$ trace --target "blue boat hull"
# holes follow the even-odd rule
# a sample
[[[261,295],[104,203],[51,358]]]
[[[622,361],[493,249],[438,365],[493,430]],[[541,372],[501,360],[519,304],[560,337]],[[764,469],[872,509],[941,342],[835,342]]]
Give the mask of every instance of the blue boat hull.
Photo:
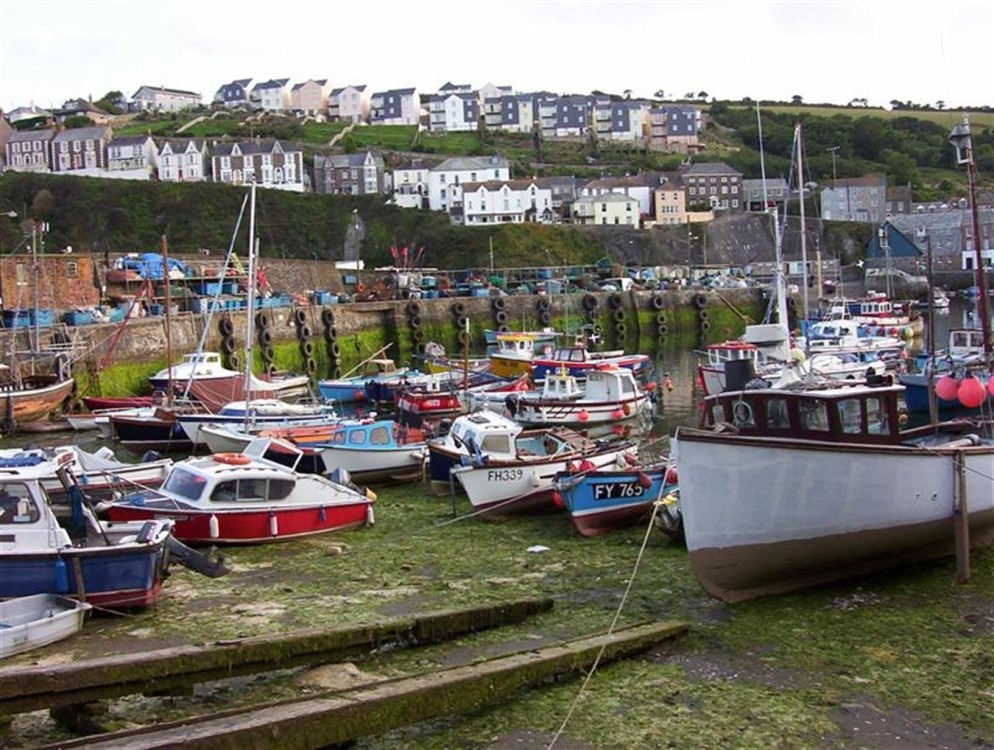
[[[597,471],[579,475],[559,474],[556,480],[557,492],[570,515],[574,527],[582,536],[595,536],[616,529],[636,524],[646,516],[654,502],[663,498],[675,489],[677,485],[665,482],[666,468],[662,466],[651,469],[624,471]]]
[[[929,390],[927,376],[914,374],[900,375],[899,381],[905,388],[904,400],[909,413],[929,414]],[[978,410],[966,407],[957,399],[943,399],[936,396],[937,407],[940,412],[958,412],[962,413],[975,412]],[[986,388],[987,380],[981,379]]]

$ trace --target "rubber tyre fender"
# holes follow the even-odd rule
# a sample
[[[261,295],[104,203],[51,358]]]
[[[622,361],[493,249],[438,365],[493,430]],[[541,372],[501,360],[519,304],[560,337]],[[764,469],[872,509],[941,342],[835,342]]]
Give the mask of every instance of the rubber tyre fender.
[[[503,311],[505,308],[505,302],[503,298],[498,297],[493,299],[492,306],[495,311]]]
[[[273,363],[275,356],[275,352],[272,346],[263,346],[261,349],[261,353],[263,360],[267,363]]]
[[[321,310],[321,320],[322,324],[326,327],[331,327],[334,323],[334,314],[332,310],[326,308]]]
[[[235,343],[233,337],[227,336],[221,339],[221,350],[224,355],[229,356],[233,354],[235,350]]]
[[[335,341],[330,344],[328,349],[331,357],[337,358],[340,356],[341,352],[340,344],[336,341]]]
[[[507,313],[503,310],[498,310],[495,314],[495,320],[498,325],[502,325],[506,323],[508,318]]]
[[[626,318],[624,310],[619,309],[615,309],[613,313],[613,318],[616,323],[621,323],[625,322]]]
[[[709,320],[703,320],[700,325],[701,331],[707,333],[711,328],[711,324]]]
[[[618,309],[622,303],[622,299],[620,294],[615,292],[610,294],[608,298],[608,306],[613,310]]]
[[[301,351],[304,356],[309,358],[313,356],[314,346],[313,342],[310,340],[305,340],[301,342],[300,347]]]
[[[233,321],[228,317],[222,317],[219,321],[218,328],[219,326],[219,331],[223,337],[228,337],[232,336],[234,329]]]
[[[466,315],[461,315],[457,320],[457,325],[460,330],[465,330],[465,329],[469,323],[469,319]]]
[[[294,313],[294,320],[298,326],[302,326],[306,323],[307,319],[307,315],[305,310],[301,308],[297,308]]]
[[[551,315],[549,310],[541,310],[538,315],[540,323],[544,326],[549,325],[551,319]]]
[[[658,294],[652,296],[650,301],[652,309],[659,311],[664,308],[664,300],[662,296]]]
[[[419,315],[421,311],[421,307],[419,303],[414,301],[408,303],[406,309],[408,314],[413,317],[414,316]]]
[[[707,297],[702,293],[696,293],[692,298],[692,304],[695,308],[699,310],[703,310],[707,305]]]
[[[273,337],[272,332],[269,328],[263,328],[259,330],[259,340],[263,347],[270,346],[272,343]]]
[[[618,338],[624,338],[627,334],[627,326],[625,322],[620,322],[615,325],[615,332]]]
[[[311,327],[305,323],[299,327],[298,332],[298,339],[303,340],[309,339],[312,335]]]
[[[698,319],[701,323],[708,321],[709,317],[709,312],[705,309],[700,309],[698,312]]]
[[[586,294],[582,299],[581,305],[583,309],[589,313],[595,311],[598,305],[598,299],[592,294]]]
[[[469,343],[471,337],[469,332],[463,329],[459,331],[458,335],[458,339],[460,343],[464,345]]]
[[[305,368],[308,374],[313,376],[316,371],[316,362],[312,357],[308,357],[305,361]]]
[[[537,305],[537,309],[541,311],[550,310],[550,303],[548,299],[542,296],[538,301]]]
[[[453,314],[458,318],[464,317],[465,313],[465,306],[463,302],[458,302],[452,305],[452,310]]]
[[[425,335],[424,331],[421,329],[415,329],[412,333],[412,338],[415,343],[420,343],[424,341]]]

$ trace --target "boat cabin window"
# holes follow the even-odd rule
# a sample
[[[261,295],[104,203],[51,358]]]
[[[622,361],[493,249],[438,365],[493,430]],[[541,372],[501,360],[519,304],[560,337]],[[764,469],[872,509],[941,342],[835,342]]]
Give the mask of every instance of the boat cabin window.
[[[361,445],[365,443],[365,436],[363,430],[355,430],[349,433],[348,442],[353,445]]]
[[[889,434],[890,430],[887,407],[881,397],[870,397],[865,400],[867,432],[871,434]]]
[[[790,426],[790,421],[788,407],[786,399],[782,398],[769,398],[765,400],[766,410],[766,421],[768,429],[788,429]]]
[[[219,502],[279,500],[286,498],[291,492],[294,485],[292,480],[274,479],[266,479],[257,477],[223,481],[217,484],[211,495],[211,500]]]
[[[511,452],[510,436],[506,435],[488,435],[483,438],[482,450],[486,453],[500,453],[507,454]]]
[[[390,443],[390,431],[384,426],[372,428],[369,434],[369,443],[372,445],[385,445]]]
[[[807,398],[801,398],[798,403],[799,409],[799,426],[802,430],[813,431],[828,431],[829,425],[827,407],[826,403],[822,400]]]
[[[858,434],[862,432],[862,416],[861,403],[859,399],[842,399],[837,405],[841,429],[844,434]]]
[[[342,430],[338,430],[333,433],[332,438],[332,444],[339,445],[345,444],[346,440],[346,431]]]
[[[173,468],[162,487],[165,492],[191,500],[199,499],[207,483],[205,478],[181,468]]]
[[[7,524],[24,524],[37,522],[40,518],[40,512],[36,503],[32,498],[27,486],[20,483],[7,483],[0,486],[0,525]]]
[[[634,381],[624,378],[620,378],[621,388],[621,393],[627,395],[634,394],[635,390]]]
[[[751,404],[743,400],[738,400],[733,404],[732,409],[733,424],[737,427],[755,427],[753,411]]]

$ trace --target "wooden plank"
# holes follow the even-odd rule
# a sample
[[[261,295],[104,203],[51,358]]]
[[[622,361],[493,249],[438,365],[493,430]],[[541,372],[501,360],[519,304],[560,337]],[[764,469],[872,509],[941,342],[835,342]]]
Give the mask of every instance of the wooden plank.
[[[126,655],[116,655],[57,665],[36,667],[13,667],[0,669],[0,716],[61,705],[197,683],[212,679],[340,658],[368,651],[385,644],[423,644],[443,641],[459,635],[523,621],[527,617],[553,609],[552,598],[525,598],[480,607],[446,610],[385,620],[375,624],[306,630],[293,633],[245,638],[208,645],[192,645]]]
[[[683,621],[639,625],[607,635],[592,636],[557,645],[412,677],[389,680],[302,700],[286,701],[140,729],[117,732],[56,745],[60,748],[103,748],[118,750],[179,747],[212,750],[239,750],[276,747],[287,750],[322,747],[347,742],[439,716],[475,710],[485,706],[502,703],[521,690],[563,675],[585,673],[598,658],[600,664],[627,658],[689,630]]]

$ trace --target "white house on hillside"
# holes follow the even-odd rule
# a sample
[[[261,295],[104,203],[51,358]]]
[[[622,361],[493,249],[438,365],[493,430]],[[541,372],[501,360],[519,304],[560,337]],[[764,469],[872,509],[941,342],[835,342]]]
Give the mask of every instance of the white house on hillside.
[[[155,171],[157,151],[154,141],[150,135],[140,136],[113,137],[107,145],[107,161],[106,172],[100,176],[119,179],[150,180]]]
[[[369,119],[371,124],[390,125],[418,125],[420,121],[421,110],[420,105],[420,99],[415,88],[404,88],[377,92],[373,93],[370,99],[370,114]]]
[[[393,172],[392,176],[393,190],[393,201],[396,205],[405,208],[428,209],[429,179],[431,165],[425,163],[420,160],[415,160],[408,164],[399,165]]]
[[[429,210],[447,212],[453,199],[453,188],[458,198],[460,185],[469,182],[480,182],[494,180],[506,181],[510,179],[509,163],[506,158],[499,156],[488,156],[484,157],[456,157],[446,160],[432,169],[429,175]]]
[[[242,106],[249,106],[251,102],[251,90],[252,78],[238,79],[219,87],[214,97],[214,103],[230,108]]]
[[[478,129],[478,120],[481,113],[481,103],[477,94],[472,92],[435,95],[428,98],[428,127],[431,132],[447,132],[472,131]]]
[[[453,188],[455,197],[449,211],[451,221],[456,224],[475,226],[503,223],[522,223],[529,222],[552,223],[556,217],[552,207],[552,191],[548,188],[542,188],[533,180],[490,180],[481,182],[468,182]],[[457,197],[461,191],[461,200]]]
[[[132,98],[136,106],[143,111],[175,112],[187,108],[201,105],[201,94],[193,92],[145,85],[137,90]]]
[[[573,222],[577,224],[594,225],[622,225],[636,227],[640,227],[640,213],[638,199],[618,193],[609,193],[596,196],[589,195],[577,198],[573,205]]]
[[[329,95],[329,120],[334,121],[359,123],[368,121],[370,114],[370,96],[366,85],[348,86],[332,89]]]
[[[167,182],[200,182],[206,180],[207,170],[207,149],[205,141],[192,139],[166,140],[161,146],[158,155],[158,172],[160,181]]]
[[[250,98],[254,109],[272,112],[284,112],[290,109],[290,87],[288,78],[274,79],[258,83],[252,88]]]
[[[326,115],[328,111],[328,100],[330,92],[330,87],[327,81],[323,79],[319,80],[310,79],[307,81],[296,84],[291,88],[290,107],[293,113],[298,116],[311,116]]]

